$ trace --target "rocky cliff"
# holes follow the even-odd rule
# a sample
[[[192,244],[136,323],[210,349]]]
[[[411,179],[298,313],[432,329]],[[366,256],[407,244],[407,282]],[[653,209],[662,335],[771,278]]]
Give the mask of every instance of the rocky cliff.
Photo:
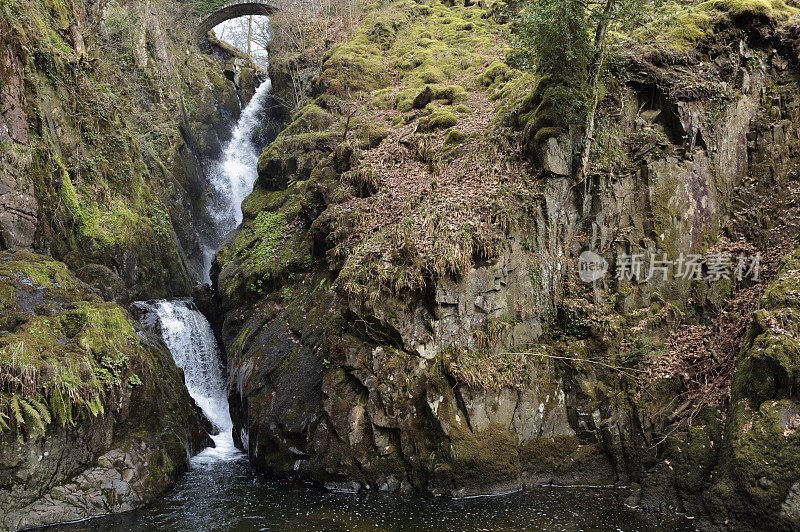
[[[215,279],[226,317],[220,331],[228,352],[229,390],[236,435],[257,469],[314,479],[337,490],[421,491],[459,496],[506,491],[535,483],[634,485],[632,504],[702,516],[708,525],[797,527],[796,477],[790,458],[794,456],[793,364],[797,351],[789,294],[793,262],[777,265],[797,245],[796,167],[799,155],[796,9],[785,4],[705,2],[622,38],[607,65],[588,180],[571,181],[577,131],[558,104],[558,87],[509,65],[513,5],[400,1],[369,6],[351,38],[322,57],[311,104],[295,111],[290,124],[261,156],[257,186],[243,205],[245,220],[234,239],[216,257]],[[680,277],[673,262],[663,276],[632,275],[622,258],[638,257],[643,263],[689,256],[704,264],[695,277]],[[606,275],[588,283],[579,276],[578,257],[588,249],[610,266]],[[727,275],[711,275],[710,264],[721,255],[731,262]]]
[[[193,3],[183,6],[176,2],[120,2],[112,5],[41,0],[33,3],[3,2],[0,23],[2,126],[0,130],[0,219],[0,249],[31,249],[51,255],[76,271],[89,264],[102,264],[119,276],[133,297],[140,299],[190,293],[194,282],[202,278],[203,258],[200,235],[207,225],[204,203],[206,183],[202,161],[217,157],[240,110],[240,99],[247,102],[259,82],[251,61],[220,42],[212,43],[214,56],[203,54],[192,41]]]
[[[656,6],[644,26],[615,35],[604,69],[594,144],[585,180],[573,179],[581,129],[568,88],[527,68],[514,49],[516,2],[369,1],[335,44],[322,36],[312,50],[279,58],[274,75],[285,128],[260,156],[255,190],[243,203],[244,221],[214,258],[214,293],[199,301],[226,347],[234,438],[258,470],[315,480],[333,490],[417,491],[458,497],[503,492],[540,484],[629,486],[631,506],[696,515],[702,527],[797,529],[800,523],[797,288],[800,24],[796,5],[779,0],[713,0],[699,4]],[[214,40],[204,54],[189,40],[195,5],[164,0],[110,3],[0,0],[0,508],[0,528],[24,528],[144,506],[172,485],[193,452],[207,443],[207,429],[163,344],[142,329],[123,307],[133,299],[186,295],[200,276],[205,221],[203,160],[219,154],[233,121],[255,88],[258,74],[243,56]]]
[[[0,530],[26,528],[131,510],[152,502],[170,488],[187,467],[189,457],[212,443],[207,434],[211,428],[185,389],[183,375],[162,342],[144,330],[125,308],[134,299],[189,295],[203,268],[202,232],[206,225],[204,160],[216,157],[244,103],[252,96],[260,77],[247,57],[218,42],[210,43],[210,53],[202,53],[191,39],[195,5],[168,1],[96,2],[49,0],[25,1],[0,1]]]
[[[22,251],[0,254],[0,331],[0,367],[3,377],[0,399],[0,508],[0,528],[16,530],[134,509],[152,501],[170,487],[188,464],[188,457],[210,444],[209,425],[185,390],[182,373],[175,365],[167,348],[158,338],[142,330],[119,305],[103,301],[92,288],[76,278],[64,264],[43,256]]]

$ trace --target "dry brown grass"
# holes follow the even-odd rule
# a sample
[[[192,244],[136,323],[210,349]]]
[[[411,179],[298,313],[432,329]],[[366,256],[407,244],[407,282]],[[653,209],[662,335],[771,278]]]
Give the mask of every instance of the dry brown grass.
[[[491,258],[497,253],[508,230],[513,227],[528,201],[536,195],[537,186],[525,162],[514,155],[520,151],[510,146],[502,135],[493,135],[494,108],[484,92],[470,91],[469,105],[476,111],[460,118],[457,129],[468,135],[464,142],[451,148],[446,147],[443,133],[416,133],[418,111],[407,125],[395,129],[390,125],[396,111],[384,111],[378,118],[391,134],[379,147],[364,154],[356,173],[371,177],[370,187],[377,189],[375,194],[365,198],[353,197],[335,207],[345,237],[332,252],[345,263],[342,273],[342,287],[352,296],[364,295],[363,287],[376,286],[393,292],[422,289],[427,278],[462,274],[478,258]]]
[[[789,181],[788,189],[779,193],[761,196],[760,204],[747,203],[747,210],[769,209],[783,221],[768,231],[768,242],[756,248],[743,236],[748,228],[739,223],[734,224],[734,234],[742,235],[739,241],[731,242],[723,239],[707,253],[725,253],[735,256],[741,253],[748,255],[761,254],[761,266],[757,282],[746,285],[737,281],[733,296],[716,314],[710,324],[703,325],[679,323],[665,340],[665,354],[644,360],[637,384],[639,394],[651,383],[660,378],[680,377],[684,390],[675,405],[689,405],[681,415],[691,423],[704,406],[726,408],[730,400],[731,384],[736,360],[753,313],[758,307],[761,297],[776,275],[782,258],[795,249],[799,231],[800,217],[800,183],[796,174]]]

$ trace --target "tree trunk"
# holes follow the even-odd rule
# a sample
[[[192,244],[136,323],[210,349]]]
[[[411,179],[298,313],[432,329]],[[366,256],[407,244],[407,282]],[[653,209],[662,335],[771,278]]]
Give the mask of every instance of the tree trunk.
[[[596,55],[589,72],[589,88],[591,100],[587,114],[579,162],[575,172],[575,183],[579,184],[585,180],[588,167],[594,132],[596,111],[599,103],[599,85],[601,72],[606,53],[606,34],[612,18],[613,12],[616,6],[616,0],[607,0],[602,16],[597,28],[595,37]]]
[[[250,15],[248,19],[248,29],[247,48],[247,52],[248,56],[252,59],[251,53],[252,31],[252,23],[253,15]]]

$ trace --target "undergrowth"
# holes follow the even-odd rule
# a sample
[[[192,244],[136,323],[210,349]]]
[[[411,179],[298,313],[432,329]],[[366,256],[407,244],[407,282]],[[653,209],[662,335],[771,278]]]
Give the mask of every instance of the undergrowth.
[[[64,264],[33,254],[19,252],[14,255],[0,254],[0,287],[5,303],[0,310],[0,328],[8,332],[0,338],[0,432],[12,431],[21,439],[25,435],[43,434],[49,424],[56,422],[63,426],[73,425],[79,420],[103,414],[110,397],[123,387],[141,385],[141,379],[134,371],[141,363],[142,348],[126,311],[115,304],[103,302],[89,292],[69,273]],[[31,304],[42,291],[48,296],[47,303],[31,308]]]

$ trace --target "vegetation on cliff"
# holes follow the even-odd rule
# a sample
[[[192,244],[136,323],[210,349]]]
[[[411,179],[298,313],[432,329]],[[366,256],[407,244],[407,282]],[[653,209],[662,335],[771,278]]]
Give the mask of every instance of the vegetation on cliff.
[[[789,125],[796,91],[782,54],[764,48],[765,41],[788,49],[797,24],[795,6],[781,2],[715,2],[645,6],[632,25],[609,24],[605,60],[599,57],[595,33],[604,15],[588,20],[578,3],[559,2],[513,5],[400,1],[368,4],[349,36],[322,56],[308,96],[297,106],[285,131],[261,154],[257,186],[244,204],[245,220],[238,237],[218,254],[218,283],[229,318],[225,326],[242,407],[237,423],[249,426],[260,466],[334,481],[342,474],[365,481],[403,477],[420,490],[463,494],[479,483],[473,473],[484,466],[495,489],[548,474],[530,463],[564,445],[558,479],[647,480],[641,504],[653,504],[648,491],[659,478],[677,490],[688,512],[703,513],[701,490],[715,466],[730,390],[733,365],[750,316],[794,234],[764,220],[793,216],[790,163],[778,162],[775,147],[752,139],[779,130],[794,162],[797,132]],[[621,255],[694,254],[706,258],[722,253],[754,255],[763,250],[762,280],[674,281],[616,276]],[[608,261],[610,274],[595,283],[583,283],[576,274],[577,254],[591,246]],[[546,58],[525,33],[533,21],[562,36],[583,36]],[[573,173],[593,95],[597,95],[597,121],[583,179]],[[551,26],[531,9],[570,7],[576,27]],[[285,460],[286,441],[303,442],[298,466]],[[306,370],[323,390],[321,395],[297,379]],[[509,460],[470,453],[498,447]],[[769,203],[770,187],[786,199]],[[679,479],[663,458],[680,465]],[[251,367],[270,368],[268,380]],[[299,391],[288,400],[283,387]]]
[[[42,256],[20,251],[13,254],[3,253],[0,257],[0,293],[3,301],[0,310],[0,327],[5,333],[0,340],[0,430],[15,432],[21,441],[27,434],[44,433],[50,423],[57,422],[63,427],[74,426],[77,421],[103,414],[123,388],[142,385],[140,374],[146,368],[148,359],[126,311],[118,305],[103,301],[69,271],[64,264]]]
[[[239,108],[235,87],[225,77],[218,63],[200,53],[180,35],[191,35],[186,23],[191,4],[176,12],[173,3],[151,2],[146,5],[134,2],[96,3],[44,0],[32,2],[8,1],[0,3],[0,41],[7,56],[2,65],[4,108],[13,108],[17,121],[10,123],[11,138],[4,138],[0,154],[8,187],[32,191],[35,206],[23,217],[35,225],[17,241],[7,241],[2,247],[43,249],[75,270],[89,263],[103,264],[116,272],[136,295],[151,297],[190,293],[192,278],[199,278],[197,229],[190,224],[202,225],[204,209],[196,196],[202,184],[197,182],[197,158],[214,154],[229,131],[216,105],[234,115]],[[17,212],[8,207],[9,228],[14,228]],[[189,198],[199,202],[193,211]]]
[[[459,495],[514,489],[530,482],[641,482],[635,502],[650,507],[667,505],[723,523],[728,519],[791,528],[800,518],[796,458],[798,344],[796,317],[797,256],[778,261],[797,245],[796,163],[800,158],[795,56],[800,28],[798,7],[782,0],[711,0],[701,3],[644,5],[611,1],[590,8],[572,0],[490,3],[390,0],[298,19],[291,10],[277,17],[275,79],[287,80],[278,97],[288,114],[287,126],[259,158],[257,184],[242,206],[245,221],[217,254],[213,274],[226,315],[220,334],[227,346],[236,433],[258,467],[315,478],[336,488],[346,482]],[[224,137],[219,108],[238,109],[235,92],[209,61],[159,29],[162,23],[135,6],[113,5],[97,30],[87,23],[82,39],[62,27],[75,7],[56,0],[41,1],[27,14],[9,0],[2,4],[1,41],[22,52],[26,95],[19,99],[30,135],[2,156],[30,171],[45,220],[36,237],[71,268],[102,262],[118,272],[137,294],[186,293],[188,285],[179,208],[190,148],[214,154]],[[149,353],[122,308],[97,299],[58,262],[21,252],[0,259],[0,428],[21,438],[101,417],[106,404],[148,383]],[[706,262],[691,279],[626,274],[624,257],[639,257],[644,265],[689,254]],[[760,278],[711,274],[714,257],[760,254]],[[607,275],[587,283],[575,265],[592,248]],[[183,124],[152,129],[173,114]],[[47,27],[40,43],[31,36]]]

